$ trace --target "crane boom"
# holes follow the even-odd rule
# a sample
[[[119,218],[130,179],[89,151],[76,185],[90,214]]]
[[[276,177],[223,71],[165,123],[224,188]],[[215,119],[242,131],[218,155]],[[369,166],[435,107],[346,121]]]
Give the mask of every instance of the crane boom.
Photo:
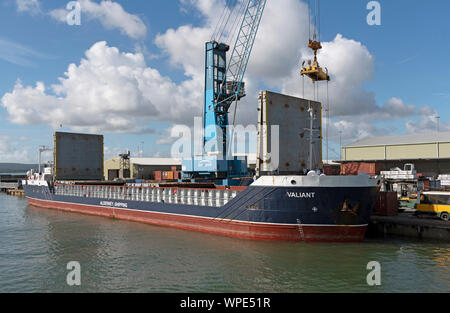
[[[226,74],[227,81],[222,86],[222,91],[229,91],[225,93],[232,95],[226,100],[227,104],[231,104],[235,100],[245,95],[245,93],[240,94],[243,84],[243,80],[255,40],[266,4],[266,0],[249,0],[244,15],[228,66]]]
[[[229,45],[212,40],[206,43],[205,50],[205,83],[203,117],[203,147],[202,156],[183,160],[182,164],[183,172],[183,178],[193,179],[198,178],[218,178],[223,179],[224,185],[228,183],[228,178],[248,176],[247,162],[246,157],[244,160],[228,156],[227,141],[229,121],[228,116],[228,111],[232,103],[239,100],[245,96],[244,77],[255,40],[267,0],[245,0],[246,4],[240,27],[228,66],[226,54],[230,49]]]

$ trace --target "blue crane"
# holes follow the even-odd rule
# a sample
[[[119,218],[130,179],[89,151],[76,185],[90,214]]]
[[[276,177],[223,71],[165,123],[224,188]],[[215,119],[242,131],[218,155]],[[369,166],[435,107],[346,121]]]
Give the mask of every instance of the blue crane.
[[[232,156],[229,145],[232,138],[232,131],[229,127],[229,110],[232,104],[245,96],[245,85],[243,80],[267,0],[245,0],[242,4],[243,14],[238,34],[228,64],[227,60],[227,53],[230,49],[229,45],[216,41],[215,38],[205,44],[205,83],[203,117],[203,130],[202,155],[189,158],[182,161],[183,178],[192,180],[207,179],[213,179],[225,185],[240,183],[239,178],[248,177],[247,158]],[[221,21],[229,21],[231,13],[228,13],[228,17],[224,17]],[[218,34],[223,33],[223,29],[219,29]],[[224,22],[223,27],[228,23]],[[233,180],[229,178],[238,178]]]

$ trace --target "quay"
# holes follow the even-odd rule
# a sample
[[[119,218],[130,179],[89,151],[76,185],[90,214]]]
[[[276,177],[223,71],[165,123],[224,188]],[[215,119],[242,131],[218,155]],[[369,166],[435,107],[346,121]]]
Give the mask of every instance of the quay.
[[[21,197],[25,197],[24,190],[22,189],[9,189],[6,191],[8,195]]]
[[[16,196],[25,196],[24,191],[21,187],[21,180],[25,178],[27,176],[23,175],[0,175],[0,190],[1,192],[5,192],[9,195]]]
[[[420,216],[416,216],[413,212],[404,212],[406,213],[401,213],[397,216],[385,216],[371,215],[371,222],[367,234],[368,237],[380,237],[390,235],[403,236],[422,239],[434,239],[447,242],[450,242],[450,222],[441,220],[438,218],[424,215]]]
[[[0,181],[0,190],[2,191],[6,191],[10,189],[17,189],[19,186],[19,182],[4,182]]]

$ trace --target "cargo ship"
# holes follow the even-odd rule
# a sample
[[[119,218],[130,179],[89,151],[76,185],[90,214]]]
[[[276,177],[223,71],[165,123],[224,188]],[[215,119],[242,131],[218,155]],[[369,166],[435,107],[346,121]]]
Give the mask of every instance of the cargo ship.
[[[138,186],[90,185],[66,183],[53,183],[51,169],[47,167],[42,175],[30,174],[28,179],[23,181],[23,187],[29,203],[34,206],[115,218],[214,234],[250,239],[307,242],[358,242],[363,240],[378,193],[378,182],[366,175],[350,176],[324,176],[311,173],[305,176],[262,176],[247,187],[217,186],[213,188],[185,187],[162,187],[156,184]]]
[[[380,182],[364,174],[356,176],[327,176],[322,174],[322,108],[319,102],[264,91],[259,94],[258,109],[257,168],[254,174],[248,167],[246,158],[237,157],[231,150],[234,136],[238,139],[235,123],[237,103],[246,96],[244,76],[267,0],[247,0],[239,14],[241,22],[233,50],[228,44],[214,40],[217,35],[225,32],[226,25],[218,25],[217,31],[205,45],[205,83],[202,116],[202,146],[199,154],[185,156],[182,161],[182,176],[177,184],[165,185],[160,183],[115,185],[107,182],[76,183],[81,179],[98,179],[103,176],[103,158],[89,160],[91,156],[103,155],[103,138],[98,136],[91,140],[81,136],[69,135],[67,140],[58,140],[65,137],[55,135],[54,166],[37,175],[31,171],[23,184],[27,200],[35,206],[97,215],[228,236],[251,239],[305,242],[358,242],[363,240],[378,193]],[[321,38],[314,33],[308,45],[314,52],[314,62],[309,61],[310,66],[303,67],[301,75],[310,78],[314,84],[331,80],[327,70],[320,68],[316,54],[323,46],[314,39]],[[234,123],[230,123],[229,114],[234,103]],[[129,168],[123,164],[122,173],[129,172]],[[232,51],[231,59],[226,58],[228,51]],[[224,10],[229,15],[233,10]]]

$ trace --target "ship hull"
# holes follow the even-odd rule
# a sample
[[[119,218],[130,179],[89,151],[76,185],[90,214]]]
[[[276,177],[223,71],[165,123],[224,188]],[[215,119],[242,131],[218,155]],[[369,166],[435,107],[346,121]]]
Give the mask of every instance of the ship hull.
[[[369,220],[379,189],[373,186],[359,187],[336,187],[328,188],[306,187],[297,188],[253,186],[248,187],[225,205],[219,207],[191,205],[176,203],[157,203],[153,202],[58,195],[52,194],[47,186],[24,186],[26,196],[31,205],[39,207],[101,216],[162,226],[174,227],[187,230],[247,239],[281,241],[312,242],[359,242],[363,240]]]

